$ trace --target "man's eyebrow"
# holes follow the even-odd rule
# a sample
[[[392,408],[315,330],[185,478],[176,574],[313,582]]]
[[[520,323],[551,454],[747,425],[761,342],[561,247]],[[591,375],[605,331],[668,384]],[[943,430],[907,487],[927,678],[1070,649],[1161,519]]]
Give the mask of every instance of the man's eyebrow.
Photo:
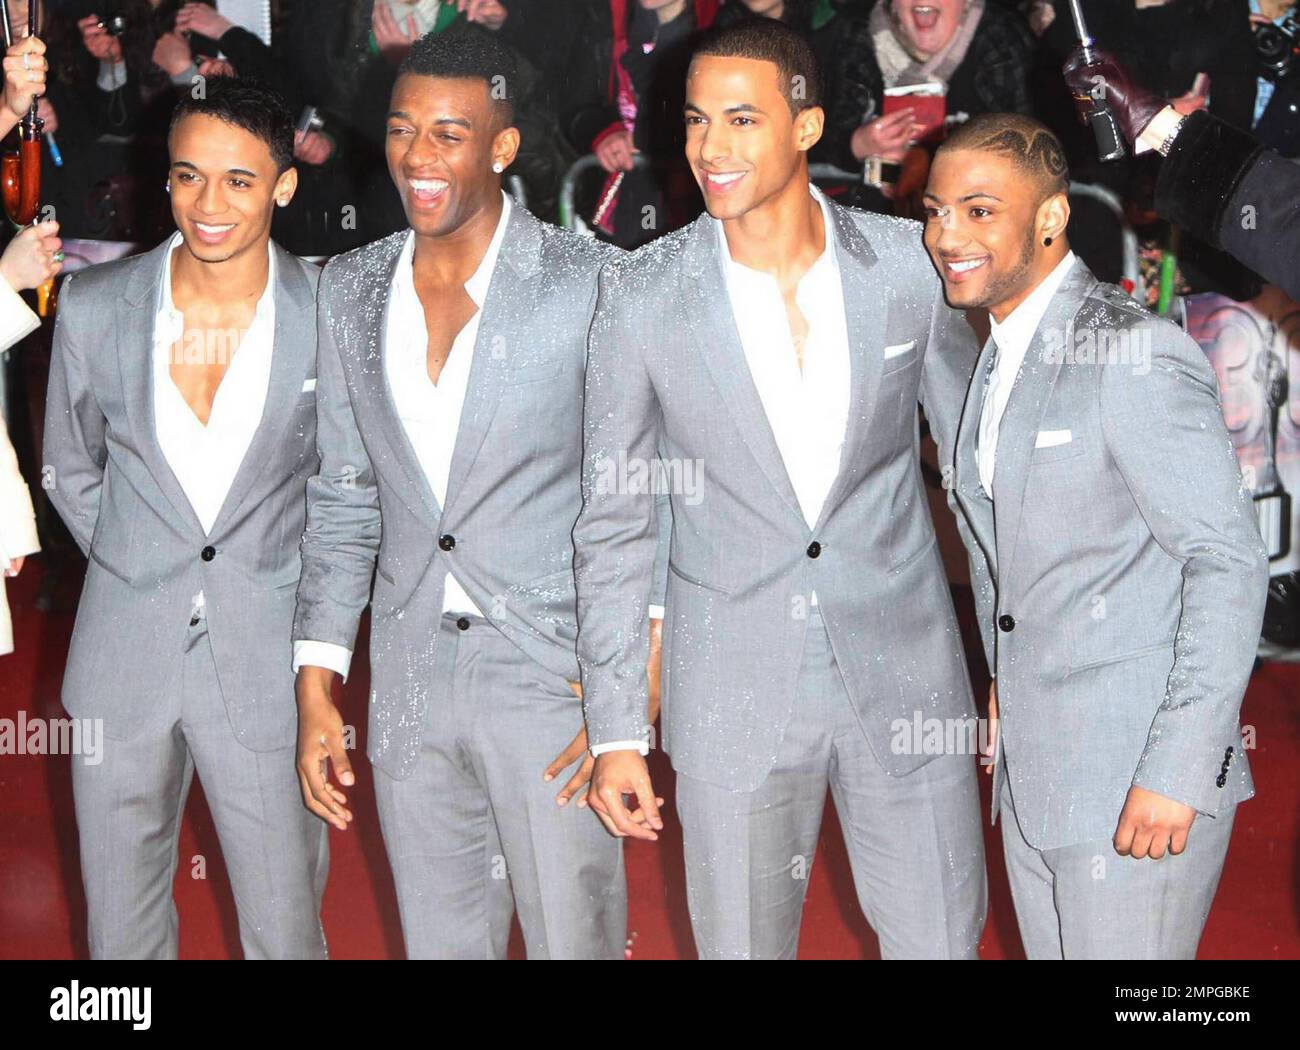
[[[472,130],[472,123],[466,118],[440,117],[435,122],[436,125],[454,125],[462,127],[468,130]],[[388,112],[387,119],[393,119],[395,118],[413,121],[414,119],[410,114],[404,111],[395,110]]]
[[[761,108],[749,103],[741,103],[724,109],[724,114],[729,114],[745,112],[759,113],[760,114],[764,112]],[[685,110],[694,112],[703,115],[703,110],[688,100],[684,105]]]
[[[195,171],[199,171],[198,167],[191,162],[183,160],[176,160],[171,163],[171,168],[183,168]],[[235,174],[250,178],[258,178],[257,173],[246,169],[238,168],[227,169],[227,174]]]
[[[979,198],[987,198],[1002,203],[1003,201],[994,195],[983,191],[979,191],[959,198],[957,202],[962,203]]]

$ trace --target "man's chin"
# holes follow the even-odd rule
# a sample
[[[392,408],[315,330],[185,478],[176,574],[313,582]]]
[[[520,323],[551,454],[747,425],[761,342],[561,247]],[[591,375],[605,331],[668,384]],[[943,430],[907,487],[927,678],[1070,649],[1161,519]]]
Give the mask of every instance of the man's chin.
[[[945,300],[948,306],[954,309],[978,309],[984,306],[983,297],[980,292],[961,284],[954,285],[944,281],[944,288]]]

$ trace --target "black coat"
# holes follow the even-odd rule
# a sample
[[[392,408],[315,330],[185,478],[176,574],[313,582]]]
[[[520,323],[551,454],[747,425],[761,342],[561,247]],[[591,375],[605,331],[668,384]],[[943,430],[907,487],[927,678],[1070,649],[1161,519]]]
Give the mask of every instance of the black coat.
[[[1300,167],[1260,145],[1251,135],[1203,111],[1190,115],[1161,168],[1156,187],[1155,205],[1160,215],[1228,253],[1261,276],[1283,288],[1293,299],[1300,300]]]

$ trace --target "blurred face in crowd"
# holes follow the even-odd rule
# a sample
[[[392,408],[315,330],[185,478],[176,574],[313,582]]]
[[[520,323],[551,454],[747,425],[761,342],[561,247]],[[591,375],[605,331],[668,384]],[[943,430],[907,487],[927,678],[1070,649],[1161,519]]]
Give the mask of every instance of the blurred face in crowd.
[[[1004,154],[971,150],[940,151],[935,155],[924,199],[926,211],[924,240],[932,260],[943,281],[948,305],[958,309],[987,308],[1000,323],[1047,276],[1066,250],[1064,232],[1069,214],[1068,201],[1064,193],[1043,194],[1042,184],[1027,176]],[[1052,235],[1055,247],[1048,249],[1042,242],[1045,236]]]
[[[899,37],[909,52],[920,58],[927,57],[942,49],[953,38],[966,0],[893,0],[892,11]]]
[[[504,127],[500,109],[493,103],[488,82],[478,78],[452,78],[407,74],[399,78],[393,91],[387,125],[386,152],[390,174],[402,200],[407,219],[418,236],[443,236],[456,230],[495,201],[502,178],[491,170],[495,162],[506,168],[513,160],[520,140],[516,128]]]
[[[180,120],[169,136],[169,194],[173,217],[189,251],[202,262],[223,262],[249,250],[264,252],[277,199],[291,200],[297,185],[297,173],[292,167],[278,173],[269,145],[251,132],[205,114],[191,114]]]
[[[701,55],[692,60],[687,77],[686,121],[686,154],[710,215],[721,220],[736,218],[772,200],[796,180],[801,186],[807,181],[805,158],[822,133],[823,113],[820,107],[810,107],[792,116],[777,64],[755,59]]]

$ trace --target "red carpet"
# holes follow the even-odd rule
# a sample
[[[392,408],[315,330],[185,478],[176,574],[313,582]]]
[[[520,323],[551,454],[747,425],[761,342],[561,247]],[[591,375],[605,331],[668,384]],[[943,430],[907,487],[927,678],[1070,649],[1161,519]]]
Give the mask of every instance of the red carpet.
[[[1254,675],[1244,706],[1242,721],[1256,728],[1257,747],[1251,757],[1259,795],[1241,808],[1216,902],[1199,949],[1202,958],[1300,958],[1300,790],[1300,664],[1268,663]],[[0,958],[85,958],[84,913],[68,757],[0,756]],[[373,801],[369,768],[363,759],[356,764],[360,784],[350,793],[356,820],[348,833],[331,832],[331,870],[323,918],[332,954],[335,958],[400,958],[402,949],[396,906]],[[635,959],[691,958],[693,947],[686,909],[680,844],[670,802],[671,774],[662,754],[654,767],[660,792],[669,798],[668,830],[658,844],[628,843],[630,955]],[[239,948],[234,906],[201,790],[196,783],[190,797],[181,840],[176,895],[181,918],[181,955],[185,958],[238,958]],[[8,581],[19,650],[0,660],[0,718],[64,717],[57,696],[72,616],[40,614],[33,607],[43,558],[35,557],[18,581]],[[828,803],[828,817],[811,877],[799,950],[802,958],[876,958],[878,944],[857,907],[842,840]],[[999,832],[986,828],[991,908],[980,952],[987,959],[1023,957],[1002,862]],[[362,728],[368,681],[359,673],[346,688],[345,721]],[[206,858],[206,880],[191,878],[194,858]],[[122,659],[148,659],[147,653],[122,653]],[[512,955],[522,956],[517,936]]]

